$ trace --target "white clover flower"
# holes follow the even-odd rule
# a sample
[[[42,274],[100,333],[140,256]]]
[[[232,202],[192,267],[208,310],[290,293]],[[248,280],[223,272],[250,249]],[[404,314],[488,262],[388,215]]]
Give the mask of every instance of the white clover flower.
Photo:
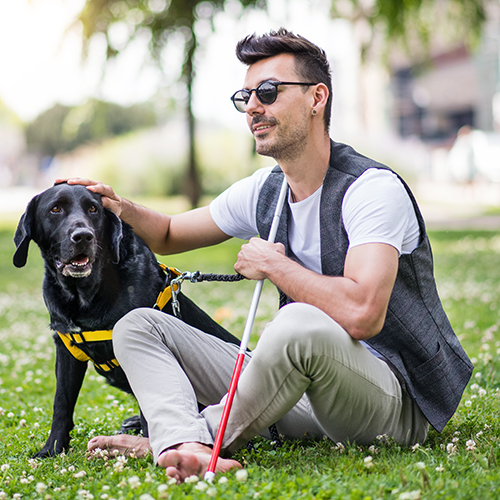
[[[20,500],[22,496],[20,493],[14,493],[12,497],[13,499],[14,500]]]
[[[200,481],[196,484],[195,489],[196,490],[201,491],[205,491],[209,486],[206,482],[202,481]]]
[[[368,456],[363,459],[364,467],[369,468],[373,467],[373,457],[371,456]]]
[[[0,500],[3,500],[7,498],[7,494],[2,490],[0,490]]]
[[[482,389],[479,389],[478,393],[480,397],[486,396],[487,392],[484,388],[480,388]]]
[[[248,471],[245,469],[240,469],[235,473],[235,477],[238,482],[246,482],[248,478]]]
[[[448,443],[446,447],[446,450],[449,455],[454,454],[456,451],[456,446],[452,443]]]
[[[46,491],[47,487],[47,485],[46,484],[42,482],[38,482],[35,487],[36,490],[38,494],[42,494]]]
[[[87,473],[83,470],[82,470],[78,472],[73,474],[73,477],[76,478],[81,478],[85,476],[86,474]]]
[[[137,476],[132,476],[128,478],[128,480],[129,486],[134,489],[140,486],[141,485],[140,478]]]
[[[441,464],[434,469],[438,472],[444,472],[445,468],[441,465],[443,464]]]
[[[196,475],[191,475],[185,479],[185,483],[197,483],[199,481],[199,477]]]
[[[476,443],[475,441],[471,439],[466,442],[467,451],[474,451],[476,448]]]
[[[481,372],[477,372],[476,374],[475,372],[475,378],[479,380],[479,378],[480,380],[482,376]]]
[[[413,490],[415,491],[405,492],[400,494],[398,498],[400,499],[398,500],[420,500],[421,497],[420,490]]]
[[[13,412],[9,412],[7,415],[8,418],[13,418],[15,416]]]
[[[25,427],[26,425],[26,421],[25,419],[21,419],[19,422],[19,426],[21,427]]]
[[[107,500],[109,497],[110,496],[106,493],[102,494],[101,494],[100,498],[103,500]]]
[[[10,469],[10,465],[8,464],[2,464],[2,466],[0,468],[1,471],[4,472]]]
[[[157,488],[158,493],[161,494],[167,491],[168,489],[168,485],[164,484],[159,484]]]
[[[18,481],[22,484],[26,484],[29,483],[29,480],[25,477],[22,478]]]
[[[420,448],[420,444],[418,443],[417,443],[411,447],[412,451],[414,452]]]
[[[69,465],[71,466],[68,466],[68,470],[71,472],[74,472],[75,471],[75,467],[73,465]]]
[[[477,383],[473,383],[475,384],[472,384],[470,388],[471,388],[472,391],[477,391],[480,387]]]
[[[211,497],[213,497],[217,495],[217,491],[216,488],[212,487],[208,489],[207,488],[206,494]]]
[[[168,485],[172,485],[177,484],[177,480],[174,478],[172,477],[168,479],[167,484]]]
[[[219,478],[218,483],[220,484],[224,484],[228,483],[228,478],[225,476],[223,476]]]
[[[155,500],[153,496],[147,493],[143,494],[139,497],[139,500]]]
[[[466,400],[464,404],[465,406],[466,407],[470,407],[472,405],[472,401],[471,400],[467,400],[467,402]]]

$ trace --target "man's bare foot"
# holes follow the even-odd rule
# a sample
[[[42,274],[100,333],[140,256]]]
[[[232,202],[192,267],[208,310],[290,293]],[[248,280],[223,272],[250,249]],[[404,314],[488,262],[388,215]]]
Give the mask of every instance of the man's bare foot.
[[[138,458],[143,458],[152,453],[151,450],[149,439],[144,437],[125,434],[119,434],[121,435],[107,436],[98,436],[91,439],[88,443],[88,449],[90,452],[95,451],[98,449],[107,450],[111,456],[122,455]]]
[[[176,449],[171,449],[167,450],[161,454],[158,459],[158,465],[166,469],[166,474],[170,477],[174,478],[179,484],[184,482],[186,478],[195,475],[200,477],[204,475],[208,468],[212,451],[210,447],[196,442],[181,443]],[[234,468],[242,469],[241,464],[235,460],[218,458],[215,472],[226,472]]]

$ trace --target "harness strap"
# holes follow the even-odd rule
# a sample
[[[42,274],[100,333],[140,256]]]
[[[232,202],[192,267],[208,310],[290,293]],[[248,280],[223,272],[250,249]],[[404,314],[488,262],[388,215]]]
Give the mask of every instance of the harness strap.
[[[115,358],[107,361],[101,364],[97,363],[84,352],[78,345],[88,342],[94,342],[112,340],[112,330],[99,330],[95,331],[87,331],[78,333],[65,333],[57,332],[66,347],[76,359],[83,362],[92,361],[96,367],[104,371],[109,371],[119,366],[118,362]],[[172,298],[172,290],[170,285],[164,288],[160,293],[157,298],[154,308],[162,310],[165,306]],[[181,272],[175,268],[169,267],[159,262],[157,263],[166,274],[165,284],[167,284],[173,274],[176,277],[180,276]],[[178,291],[179,285],[174,285],[174,291]]]

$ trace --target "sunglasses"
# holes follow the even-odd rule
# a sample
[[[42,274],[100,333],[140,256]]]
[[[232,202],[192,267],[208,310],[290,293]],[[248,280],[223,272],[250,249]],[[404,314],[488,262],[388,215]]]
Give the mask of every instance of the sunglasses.
[[[286,82],[265,81],[259,84],[256,88],[249,90],[243,89],[236,92],[231,98],[235,107],[238,111],[243,113],[246,112],[246,107],[253,91],[255,91],[257,98],[262,104],[267,105],[273,104],[276,101],[278,93],[278,86],[283,85],[300,85],[309,86],[316,85],[316,83]]]

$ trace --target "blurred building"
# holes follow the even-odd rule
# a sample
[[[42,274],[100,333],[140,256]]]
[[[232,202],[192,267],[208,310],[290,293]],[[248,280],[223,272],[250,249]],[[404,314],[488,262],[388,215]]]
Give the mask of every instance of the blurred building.
[[[463,126],[468,126],[485,131],[500,131],[500,5],[493,1],[488,10],[488,17],[480,44],[473,51],[462,45],[441,48],[433,51],[430,62],[420,65],[396,64],[392,67],[391,84],[392,94],[391,117],[392,125],[399,135],[404,138],[414,136],[428,143],[441,144],[451,144]]]

